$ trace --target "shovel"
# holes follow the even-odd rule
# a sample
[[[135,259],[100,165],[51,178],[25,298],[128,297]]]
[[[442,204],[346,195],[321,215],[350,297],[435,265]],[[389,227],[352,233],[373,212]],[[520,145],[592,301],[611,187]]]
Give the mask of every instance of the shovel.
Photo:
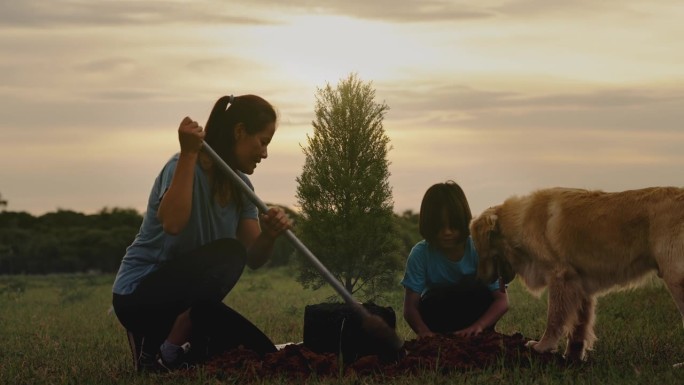
[[[310,261],[323,277],[335,290],[353,310],[361,316],[363,329],[386,346],[390,355],[398,357],[402,355],[404,342],[401,340],[393,329],[389,327],[381,317],[372,314],[357,301],[353,297],[306,246],[296,237],[292,231],[288,229],[284,232],[284,236],[291,242],[296,249]],[[265,204],[241,178],[226,163],[204,140],[203,143],[203,151],[210,156],[213,161],[240,189],[257,207],[262,213],[266,213],[268,208]]]

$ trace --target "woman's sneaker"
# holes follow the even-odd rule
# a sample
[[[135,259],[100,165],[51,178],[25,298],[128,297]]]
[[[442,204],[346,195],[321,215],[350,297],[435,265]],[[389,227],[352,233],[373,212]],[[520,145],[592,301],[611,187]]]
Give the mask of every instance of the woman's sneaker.
[[[167,372],[169,371],[165,366],[161,365],[156,355],[151,354],[143,352],[139,358],[137,364],[136,371],[139,373],[154,373]]]
[[[144,336],[127,330],[127,335],[133,361],[135,371],[139,373],[153,373],[166,372],[169,370],[158,363],[157,355],[149,353],[143,351],[143,347],[145,340]]]
[[[176,356],[173,361],[165,361],[162,354],[157,363],[170,371],[181,369],[188,369],[192,367],[192,363],[190,357],[191,346],[189,342],[187,342],[182,345],[178,347]]]

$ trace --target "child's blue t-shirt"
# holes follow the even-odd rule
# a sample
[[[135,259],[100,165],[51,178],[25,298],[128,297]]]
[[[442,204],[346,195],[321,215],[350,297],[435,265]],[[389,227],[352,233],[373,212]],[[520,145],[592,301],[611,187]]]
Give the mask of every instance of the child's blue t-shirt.
[[[160,263],[221,238],[236,238],[239,221],[244,218],[258,219],[258,209],[243,193],[240,211],[233,200],[223,208],[213,197],[209,181],[199,164],[195,165],[191,213],[186,227],[177,235],[170,235],[164,232],[161,224],[157,218],[157,212],[163,195],[169,187],[178,161],[179,154],[175,154],[167,163],[156,178],[151,191],[141,227],[134,241],[127,249],[113,285],[113,292],[122,295],[130,294],[134,291],[141,279],[157,269]],[[251,182],[244,173],[238,172],[239,176],[253,189]]]
[[[475,276],[477,272],[477,267],[479,258],[471,237],[468,237],[463,257],[458,261],[449,260],[441,251],[434,247],[430,247],[429,243],[425,240],[418,242],[412,249],[407,259],[404,277],[401,282],[404,287],[422,295],[429,289],[434,288],[458,284],[465,276]],[[488,284],[489,290],[494,291],[499,289],[498,280]]]

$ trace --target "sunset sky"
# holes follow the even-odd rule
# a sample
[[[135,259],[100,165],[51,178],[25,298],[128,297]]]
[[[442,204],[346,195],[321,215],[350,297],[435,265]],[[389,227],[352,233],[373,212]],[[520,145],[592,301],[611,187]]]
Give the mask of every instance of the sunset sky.
[[[163,163],[178,149],[176,128],[186,114],[204,125],[214,101],[222,95],[256,93],[276,106],[281,119],[267,158],[251,177],[257,193],[264,201],[297,207],[295,178],[301,174],[307,137],[311,134],[316,90],[353,74],[374,86],[377,100],[391,107],[383,124],[392,146],[389,156],[395,211],[418,210],[424,191],[434,183],[452,179],[462,184],[475,214],[510,197],[545,187],[564,186],[614,191],[661,185],[684,186],[684,4],[681,0],[635,1],[626,0],[418,1],[379,0],[319,1],[303,0],[195,1],[3,0],[0,6],[0,193],[10,211],[25,211],[37,215],[61,209],[92,213],[109,206],[144,210],[150,188]]]

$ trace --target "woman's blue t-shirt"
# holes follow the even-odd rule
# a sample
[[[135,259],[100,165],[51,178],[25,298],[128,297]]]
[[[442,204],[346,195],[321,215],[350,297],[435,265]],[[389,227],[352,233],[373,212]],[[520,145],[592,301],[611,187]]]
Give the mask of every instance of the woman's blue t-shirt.
[[[165,261],[221,238],[236,238],[239,221],[245,218],[258,219],[258,211],[255,205],[242,193],[242,206],[239,210],[234,200],[223,207],[213,198],[209,181],[199,164],[195,165],[191,214],[187,225],[180,233],[174,236],[164,232],[161,224],[157,218],[157,213],[161,199],[171,183],[179,155],[175,154],[167,163],[156,178],[149,196],[147,207],[140,230],[132,244],[127,248],[113,285],[113,293],[124,295],[132,293],[142,278],[154,271]],[[251,182],[244,173],[238,172],[239,176],[253,189]]]

